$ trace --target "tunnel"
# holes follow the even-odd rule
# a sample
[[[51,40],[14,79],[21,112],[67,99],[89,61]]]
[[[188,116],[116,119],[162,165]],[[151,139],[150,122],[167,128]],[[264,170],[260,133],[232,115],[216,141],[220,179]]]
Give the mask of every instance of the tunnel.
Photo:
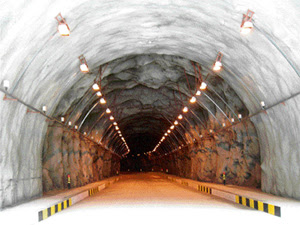
[[[258,189],[265,193],[300,200],[300,118],[300,52],[300,5],[298,0],[290,0],[282,2],[252,0],[198,1],[165,0],[99,1],[83,0],[61,1],[34,1],[4,1],[0,11],[1,40],[0,83],[1,98],[0,105],[1,124],[0,187],[0,209],[20,204],[42,196],[46,193],[67,189],[70,178],[70,188],[77,188],[122,174],[156,172],[208,183],[221,184],[225,175],[227,184]]]

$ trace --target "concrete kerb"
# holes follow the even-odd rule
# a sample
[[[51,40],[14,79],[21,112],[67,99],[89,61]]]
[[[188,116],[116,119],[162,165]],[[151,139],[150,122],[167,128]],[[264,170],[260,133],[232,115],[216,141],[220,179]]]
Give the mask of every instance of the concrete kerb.
[[[55,214],[75,204],[90,196],[95,195],[95,194],[121,179],[121,177],[113,177],[113,178],[106,179],[104,183],[100,185],[96,185],[95,187],[91,188],[89,188],[74,195],[74,194],[70,196],[66,196],[62,199],[56,204],[50,206],[38,212],[38,222],[42,221]]]
[[[165,178],[171,181],[176,182],[180,184],[185,186],[190,187],[199,191],[219,197],[241,205],[267,213],[276,216],[281,217],[281,207],[267,203],[247,197],[234,193],[228,191],[220,190],[219,189],[210,187],[207,185],[200,184],[200,182],[195,181],[184,178],[180,178],[172,175],[165,175]]]

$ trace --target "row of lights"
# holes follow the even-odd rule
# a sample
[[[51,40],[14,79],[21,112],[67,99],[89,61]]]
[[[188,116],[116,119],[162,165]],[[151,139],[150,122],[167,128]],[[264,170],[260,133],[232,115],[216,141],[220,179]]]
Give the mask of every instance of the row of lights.
[[[252,30],[253,28],[252,17],[254,13],[254,12],[248,10],[246,16],[244,13],[240,31],[243,35],[249,34]],[[152,151],[146,153],[146,154],[150,154],[151,152],[155,152],[157,149],[165,139],[175,128],[175,126],[179,124],[178,120],[181,120],[183,117],[181,113],[174,122],[163,136],[159,142]],[[221,62],[223,55],[221,52],[218,52],[215,62],[213,66],[213,71],[217,72],[221,70],[222,66],[222,62]],[[192,96],[189,102],[193,104],[197,101],[196,96],[200,96],[201,95],[201,91],[206,90],[207,86],[207,85],[203,80],[200,85],[199,90],[197,90],[195,96]],[[186,106],[182,109],[183,113],[187,113],[188,111],[188,107]],[[264,109],[265,105],[265,104],[262,100],[260,103],[262,108]],[[238,119],[240,120],[242,119],[242,115],[238,113]],[[233,123],[236,121],[232,117],[231,122]],[[212,128],[208,131],[213,134],[213,132]],[[225,127],[227,123],[223,123],[222,126]],[[203,136],[204,135],[199,136],[202,138]],[[179,149],[181,149],[181,146],[179,146]],[[173,152],[176,150],[172,151]]]

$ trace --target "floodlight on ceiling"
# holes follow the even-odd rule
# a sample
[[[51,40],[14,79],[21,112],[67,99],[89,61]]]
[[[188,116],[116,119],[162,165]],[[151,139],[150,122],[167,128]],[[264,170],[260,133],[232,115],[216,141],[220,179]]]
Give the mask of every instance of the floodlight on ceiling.
[[[193,96],[190,100],[190,103],[195,103],[196,101],[196,97]]]
[[[60,12],[55,18],[58,21],[59,25],[58,23],[58,28],[57,28],[60,35],[63,36],[69,36],[70,34],[70,29],[64,18],[62,16]]]
[[[182,111],[185,113],[188,112],[188,107],[185,106]]]
[[[250,33],[253,29],[252,16],[253,18],[254,12],[248,9],[247,14],[243,14],[243,18],[242,21],[240,28],[240,30],[241,34],[246,35]]]
[[[103,98],[101,98],[100,101],[101,104],[105,104],[106,102],[107,101]]]
[[[216,60],[214,64],[213,70],[215,71],[219,71],[221,69],[222,65],[221,61],[223,56],[224,55],[220,52],[219,51],[216,59]]]
[[[90,72],[89,71],[89,70],[85,57],[82,55],[78,57],[80,61],[80,68],[81,72],[86,73]]]

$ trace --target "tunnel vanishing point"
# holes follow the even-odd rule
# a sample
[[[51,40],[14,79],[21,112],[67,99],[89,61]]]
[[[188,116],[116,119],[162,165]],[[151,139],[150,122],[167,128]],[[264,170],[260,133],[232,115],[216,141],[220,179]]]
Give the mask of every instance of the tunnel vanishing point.
[[[121,0],[100,1],[84,0],[60,1],[34,1],[5,1],[1,3],[0,16],[1,33],[0,38],[0,89],[1,93],[0,108],[0,208],[17,204],[39,196],[48,191],[67,188],[67,178],[69,174],[72,188],[82,186],[117,174],[123,171],[158,171],[206,182],[222,183],[222,174],[226,174],[226,183],[260,188],[265,192],[300,200],[300,41],[300,5],[298,0],[275,1],[263,0],[186,1],[174,0],[155,1]]]

